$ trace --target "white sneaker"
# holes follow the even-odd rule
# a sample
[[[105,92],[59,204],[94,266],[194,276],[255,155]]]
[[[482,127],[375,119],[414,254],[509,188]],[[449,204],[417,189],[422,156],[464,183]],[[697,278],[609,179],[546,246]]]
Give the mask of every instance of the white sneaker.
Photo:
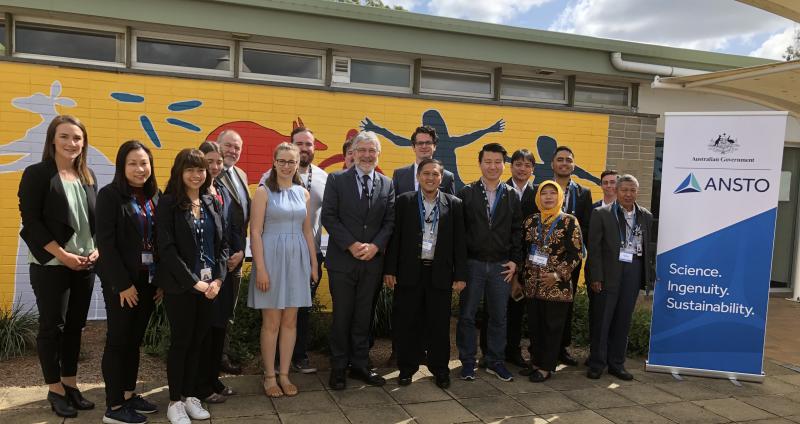
[[[178,401],[173,403],[168,407],[167,412],[167,417],[171,424],[191,424],[191,420],[187,414],[183,402]]]
[[[194,397],[187,397],[183,403],[187,414],[193,419],[198,420],[205,420],[210,418],[210,413],[202,407],[202,403],[198,398]]]

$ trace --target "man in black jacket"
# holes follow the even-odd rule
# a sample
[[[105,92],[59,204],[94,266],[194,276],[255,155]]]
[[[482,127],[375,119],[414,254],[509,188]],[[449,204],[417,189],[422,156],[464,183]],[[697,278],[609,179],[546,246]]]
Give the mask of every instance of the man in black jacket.
[[[554,172],[555,180],[563,189],[565,196],[562,210],[578,218],[585,246],[586,245],[589,225],[592,209],[592,200],[591,191],[587,188],[579,185],[570,178],[575,170],[574,154],[570,148],[564,145],[557,147],[551,165]],[[566,350],[571,345],[573,308],[574,303],[570,303],[562,341],[562,347],[559,359],[562,364],[576,366],[578,361]],[[572,273],[572,282],[573,292],[577,290],[578,282],[580,275],[581,265],[579,264]]]
[[[468,275],[466,289],[461,292],[459,319],[457,333],[457,345],[462,366],[461,379],[474,380],[476,355],[475,320],[478,307],[485,295],[489,319],[486,327],[488,348],[485,354],[487,361],[487,372],[494,374],[503,381],[510,381],[514,376],[505,368],[506,324],[507,301],[510,294],[510,283],[523,259],[521,222],[522,216],[519,199],[511,187],[500,181],[507,156],[506,150],[498,143],[490,143],[483,146],[478,158],[482,175],[480,179],[463,187],[457,196],[464,202],[465,223],[468,259],[467,263]]]
[[[395,229],[388,248],[384,271],[384,284],[394,290],[393,321],[394,341],[400,373],[398,381],[400,385],[409,385],[423,358],[434,377],[437,385],[445,390],[450,384],[448,363],[450,347],[449,342],[450,312],[452,291],[461,292],[466,283],[466,251],[462,202],[459,198],[442,192],[440,188],[443,166],[438,160],[424,159],[418,166],[419,190],[398,195],[395,205]]]
[[[395,192],[398,196],[409,191],[417,191],[419,186],[417,177],[418,173],[418,167],[422,160],[433,158],[438,142],[438,137],[434,128],[429,126],[422,126],[416,128],[410,139],[412,148],[415,155],[415,163],[395,170],[392,176],[392,182],[394,186]],[[452,172],[443,169],[442,172],[441,190],[445,193],[455,195],[455,189],[454,176]]]

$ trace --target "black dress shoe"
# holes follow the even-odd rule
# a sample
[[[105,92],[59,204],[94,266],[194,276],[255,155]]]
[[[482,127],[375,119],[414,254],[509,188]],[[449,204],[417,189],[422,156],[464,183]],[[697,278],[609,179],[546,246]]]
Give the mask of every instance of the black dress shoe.
[[[591,379],[598,379],[600,378],[602,374],[602,370],[594,368],[590,368],[587,372],[587,377]]]
[[[559,362],[560,362],[565,365],[572,366],[576,366],[578,365],[578,361],[565,350],[563,350],[559,356]]]
[[[240,365],[232,363],[226,355],[221,361],[220,366],[221,371],[228,374],[239,375],[242,373],[242,368]]]
[[[408,374],[409,375],[403,374],[401,372],[401,374],[398,379],[398,384],[401,386],[407,386],[411,384],[412,382],[412,376],[414,375]]]
[[[519,371],[518,374],[522,376],[529,376],[535,371],[531,366],[527,366]]]
[[[357,368],[353,367],[350,372],[350,377],[356,379],[360,380],[368,385],[375,386],[383,386],[385,383],[385,379],[373,371],[367,368]]]
[[[609,369],[608,373],[622,380],[627,381],[633,380],[633,375],[623,368],[618,370],[616,370],[609,368]]]
[[[450,378],[449,373],[442,373],[435,376],[435,383],[438,387],[442,389],[446,389],[450,387],[451,382]]]
[[[541,370],[537,370],[533,372],[532,372],[529,377],[529,381],[536,383],[538,383],[543,382],[547,380],[552,376],[553,372],[547,372],[547,376],[543,375]]]
[[[517,353],[506,354],[506,362],[510,363],[519,367],[524,368],[528,367],[528,363],[524,359],[519,351],[515,352]]]
[[[70,403],[66,397],[53,392],[49,390],[47,397],[47,399],[51,406],[51,408],[59,417],[73,418],[77,416],[77,410],[69,404]]]
[[[96,407],[94,403],[84,398],[78,388],[72,387],[65,384],[62,384],[65,390],[65,394],[70,403],[75,409],[80,410],[90,410]]]
[[[332,369],[329,380],[329,387],[333,390],[343,390],[346,388],[346,384],[345,369]]]

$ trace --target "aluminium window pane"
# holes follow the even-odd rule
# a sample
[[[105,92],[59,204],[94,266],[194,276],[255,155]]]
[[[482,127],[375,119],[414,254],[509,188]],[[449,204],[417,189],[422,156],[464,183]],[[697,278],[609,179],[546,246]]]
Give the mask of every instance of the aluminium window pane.
[[[576,84],[575,89],[575,102],[607,105],[620,106],[628,106],[628,89],[625,87],[616,87],[588,84]]]
[[[83,31],[67,28],[35,25],[33,24],[17,23],[15,29],[15,52],[20,53],[26,53],[89,60],[112,62],[120,62],[122,57],[121,46],[124,35],[120,33],[97,31]]]
[[[351,83],[355,83],[403,87],[410,87],[410,65],[391,63],[360,60],[352,59],[351,64],[350,79]]]
[[[531,79],[503,78],[502,83],[502,96],[509,97],[525,98],[533,100],[546,100],[565,101],[565,81]]]
[[[298,78],[317,79],[321,79],[322,60],[320,56],[305,55],[290,53],[279,52],[250,49],[243,49],[243,62],[249,72],[263,74]]]
[[[462,73],[436,70],[432,69],[423,69],[421,75],[421,88],[423,89],[461,93],[488,94],[492,94],[491,79],[491,74],[475,73]]]
[[[6,27],[4,22],[0,22],[0,55],[6,54],[5,53],[6,45]]]
[[[183,43],[175,41],[158,40],[138,37],[136,46],[137,62],[173,66],[209,69],[230,70],[230,48],[226,46],[221,46]]]

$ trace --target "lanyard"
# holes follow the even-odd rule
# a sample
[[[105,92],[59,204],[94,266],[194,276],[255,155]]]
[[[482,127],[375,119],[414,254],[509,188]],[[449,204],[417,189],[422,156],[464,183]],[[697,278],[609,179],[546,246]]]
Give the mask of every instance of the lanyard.
[[[499,183],[496,189],[494,203],[490,206],[487,191],[484,185],[482,180],[480,180],[480,186],[484,197],[486,208],[487,217],[490,226],[492,225],[494,216],[496,212],[499,203],[504,191],[504,183]]]
[[[310,194],[312,189],[311,187],[312,183],[312,178],[313,166],[309,163],[307,177],[307,182],[304,186]]]
[[[634,231],[638,226],[637,221],[636,210],[634,206],[633,214],[633,225],[629,226],[627,218],[625,221],[625,229],[629,228],[631,230],[626,232],[629,234],[625,238],[624,230],[620,228],[620,223],[618,215],[620,209],[619,205],[616,201],[612,207],[614,215],[617,221],[618,227],[617,225],[620,235],[620,242],[622,247],[628,246],[632,246],[633,242],[635,236]]]
[[[433,235],[438,222],[439,217],[439,213],[438,190],[437,192],[437,197],[433,207],[426,217],[425,214],[425,210],[423,202],[423,194],[420,192],[418,192],[418,200],[420,219],[420,223],[422,231],[424,232],[424,228],[425,223],[431,224],[430,234]]]
[[[201,199],[200,212],[200,218],[198,219],[193,216],[195,229],[195,234],[198,241],[199,248],[200,252],[201,268],[206,268],[206,256],[204,250],[204,241],[205,213],[205,209]]]
[[[560,213],[557,218],[552,222],[546,235],[543,232],[541,217],[537,218],[537,234],[542,236],[541,242],[541,246],[544,247],[548,239],[551,239],[551,235],[559,221],[561,220],[562,216]],[[532,243],[530,250],[532,254],[535,249],[536,243]]]
[[[577,195],[577,184],[572,181],[571,180],[567,187],[567,191],[564,203],[562,207],[562,211],[567,212],[574,215],[576,211],[575,212],[577,201],[576,197]]]
[[[154,207],[151,199],[147,200],[144,205],[144,211],[135,196],[133,196],[131,201],[134,209],[137,215],[137,222],[143,238],[143,249],[148,251],[152,250],[152,225],[153,211]]]

